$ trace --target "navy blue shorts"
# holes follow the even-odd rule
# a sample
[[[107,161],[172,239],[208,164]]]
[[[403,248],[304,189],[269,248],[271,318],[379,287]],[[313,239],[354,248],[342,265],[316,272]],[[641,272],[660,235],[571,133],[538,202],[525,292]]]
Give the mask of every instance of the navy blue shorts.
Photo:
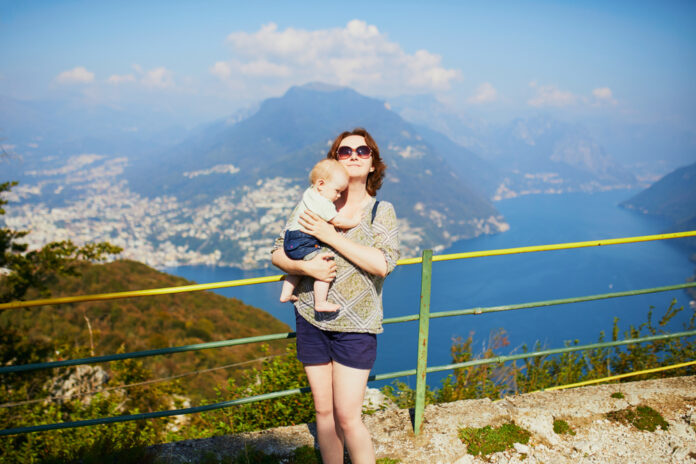
[[[322,246],[320,242],[314,237],[299,230],[286,230],[284,238],[284,251],[289,258],[295,260],[302,260],[309,254],[320,250]]]
[[[375,362],[377,349],[377,340],[375,334],[363,333],[326,331],[318,328],[308,322],[295,309],[297,341],[297,359],[304,364],[323,364],[334,361],[351,368],[371,370]]]

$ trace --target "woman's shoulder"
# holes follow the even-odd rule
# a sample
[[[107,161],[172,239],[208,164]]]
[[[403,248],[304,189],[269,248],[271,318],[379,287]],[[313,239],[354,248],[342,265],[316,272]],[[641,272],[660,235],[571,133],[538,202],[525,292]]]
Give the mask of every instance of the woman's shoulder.
[[[388,201],[377,198],[375,202],[377,209],[377,213],[379,214],[382,212],[393,214],[395,211],[395,209],[392,203]]]
[[[383,223],[388,222],[396,221],[396,212],[394,207],[392,203],[385,200],[377,199],[372,206],[372,220],[373,224],[375,221]]]

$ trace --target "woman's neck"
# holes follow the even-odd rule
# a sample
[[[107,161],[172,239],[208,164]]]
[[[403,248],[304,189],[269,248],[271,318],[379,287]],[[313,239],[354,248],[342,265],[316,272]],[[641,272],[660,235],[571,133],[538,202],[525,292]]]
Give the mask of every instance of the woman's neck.
[[[337,206],[341,207],[346,206],[353,207],[357,207],[363,204],[370,197],[366,189],[366,184],[363,182],[357,181],[359,182],[350,182],[348,188],[342,193],[341,198],[337,201]]]

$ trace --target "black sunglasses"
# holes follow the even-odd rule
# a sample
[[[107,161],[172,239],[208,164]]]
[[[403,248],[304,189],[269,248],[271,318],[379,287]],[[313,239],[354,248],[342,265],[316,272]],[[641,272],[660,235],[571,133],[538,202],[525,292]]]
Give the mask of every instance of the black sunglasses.
[[[370,157],[372,153],[371,149],[367,145],[362,145],[354,149],[348,146],[340,146],[337,150],[337,155],[338,159],[346,159],[352,156],[353,151],[361,158],[365,159]]]

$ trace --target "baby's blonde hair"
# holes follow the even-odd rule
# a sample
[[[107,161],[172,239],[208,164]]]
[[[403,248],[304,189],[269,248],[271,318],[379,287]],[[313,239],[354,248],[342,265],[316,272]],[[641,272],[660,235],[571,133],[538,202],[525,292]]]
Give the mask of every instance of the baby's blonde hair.
[[[330,180],[337,171],[343,171],[347,176],[347,172],[345,168],[341,163],[334,159],[323,159],[314,166],[310,172],[309,177],[309,182],[313,185],[320,179]]]

